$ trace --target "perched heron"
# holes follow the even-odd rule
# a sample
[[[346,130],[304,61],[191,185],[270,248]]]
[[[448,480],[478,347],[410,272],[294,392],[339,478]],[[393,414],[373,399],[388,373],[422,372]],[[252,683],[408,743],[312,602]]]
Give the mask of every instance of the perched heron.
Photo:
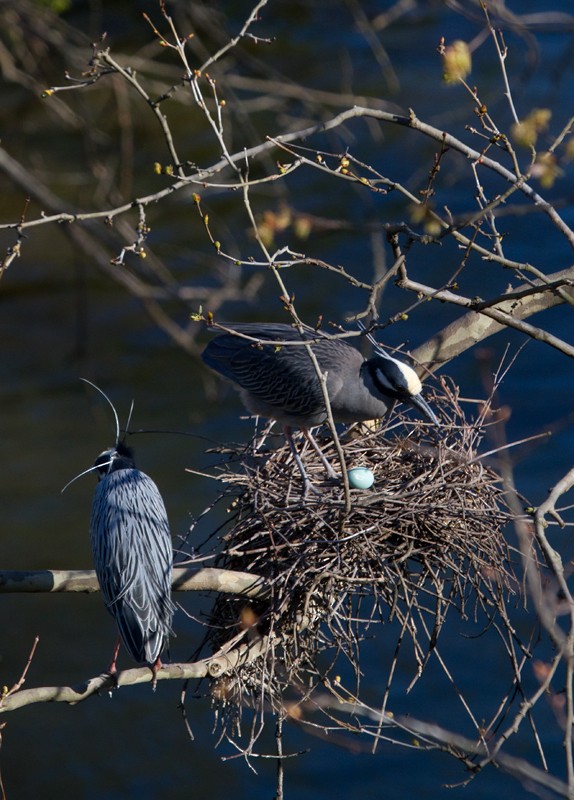
[[[307,430],[326,421],[327,413],[321,382],[305,345],[279,344],[308,340],[322,372],[327,374],[326,388],[334,421],[348,424],[382,417],[399,401],[411,404],[438,426],[439,421],[421,393],[422,385],[416,373],[410,366],[388,355],[378,347],[375,356],[365,360],[358,350],[339,339],[325,337],[319,332],[306,331],[303,335],[287,324],[271,323],[232,323],[224,326],[234,332],[217,335],[204,349],[202,359],[209,367],[234,383],[246,408],[253,414],[276,420],[281,424],[307,487],[309,481],[293,443],[291,428],[301,428],[314,447],[319,449]]]
[[[154,686],[157,672],[161,665],[160,656],[168,641],[175,607],[171,599],[173,551],[165,505],[156,484],[145,474],[136,468],[131,451],[119,438],[119,428],[114,408],[117,430],[116,446],[99,454],[93,468],[97,473],[99,481],[94,494],[90,522],[90,534],[95,569],[107,609],[116,620],[121,640],[134,660],[149,665],[152,670]],[[115,673],[116,649],[110,670]],[[113,407],[106,395],[98,389]]]

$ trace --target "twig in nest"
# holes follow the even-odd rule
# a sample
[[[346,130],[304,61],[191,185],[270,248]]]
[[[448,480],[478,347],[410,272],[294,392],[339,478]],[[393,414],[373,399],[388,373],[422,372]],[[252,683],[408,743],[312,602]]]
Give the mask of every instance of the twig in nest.
[[[373,622],[395,619],[412,643],[420,675],[439,636],[449,610],[454,607],[464,617],[481,609],[489,621],[499,612],[503,621],[505,596],[516,588],[507,545],[501,530],[512,516],[506,507],[498,476],[477,458],[482,431],[465,420],[454,389],[432,399],[443,420],[438,440],[429,425],[392,415],[380,429],[359,428],[342,439],[346,464],[367,467],[375,474],[375,486],[369,491],[354,490],[343,532],[336,525],[343,500],[342,487],[322,481],[324,466],[311,448],[302,451],[306,471],[321,492],[301,502],[299,476],[287,444],[273,451],[252,447],[237,455],[232,472],[228,449],[219,476],[233,496],[234,522],[223,538],[218,566],[263,576],[271,587],[269,596],[259,601],[219,596],[211,613],[209,643],[216,650],[235,637],[244,642],[263,636],[268,643],[268,654],[221,678],[212,685],[213,696],[236,726],[242,706],[281,708],[285,691],[296,689],[305,700],[336,669],[341,655],[351,664],[358,686],[360,677],[360,646]],[[327,457],[333,456],[331,441],[321,445]],[[326,667],[324,661],[328,652],[332,658]]]

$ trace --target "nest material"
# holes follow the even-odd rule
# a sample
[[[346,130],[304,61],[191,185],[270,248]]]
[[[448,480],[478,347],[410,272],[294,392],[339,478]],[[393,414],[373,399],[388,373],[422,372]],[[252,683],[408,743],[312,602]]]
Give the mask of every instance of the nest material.
[[[489,619],[502,609],[507,593],[515,588],[508,551],[502,529],[509,518],[498,476],[476,456],[482,430],[467,423],[453,391],[432,399],[443,424],[439,432],[432,425],[394,414],[375,430],[361,425],[340,438],[347,469],[356,466],[370,467],[376,479],[371,490],[350,490],[350,504],[346,508],[343,482],[330,481],[318,456],[302,436],[296,443],[316,491],[304,496],[300,474],[287,442],[271,451],[261,439],[229,459],[229,450],[219,476],[234,497],[228,510],[235,512],[233,522],[220,543],[219,566],[263,576],[271,586],[268,597],[256,603],[222,596],[215,602],[210,621],[210,644],[215,651],[253,639],[268,641],[267,657],[260,657],[215,682],[212,695],[222,702],[238,707],[248,701],[278,705],[286,687],[296,686],[305,696],[334,669],[342,653],[360,676],[359,646],[372,622],[396,619],[412,641],[420,675],[450,608],[465,616],[481,607]],[[340,471],[335,445],[328,429],[319,442],[330,463]],[[333,652],[331,667],[318,656],[328,650]]]

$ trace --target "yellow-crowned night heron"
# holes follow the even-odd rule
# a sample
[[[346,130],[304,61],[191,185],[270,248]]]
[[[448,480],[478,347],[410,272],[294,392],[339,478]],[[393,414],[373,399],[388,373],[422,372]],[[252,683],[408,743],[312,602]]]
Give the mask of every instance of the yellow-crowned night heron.
[[[157,671],[161,665],[160,656],[168,641],[175,607],[171,600],[171,588],[173,553],[166,510],[160,493],[156,485],[148,476],[137,469],[130,449],[118,440],[115,447],[100,453],[94,465],[99,481],[94,494],[90,523],[90,535],[95,569],[107,609],[115,618],[121,639],[135,662],[148,664],[152,669],[154,685]],[[110,669],[114,673],[117,650]]]
[[[327,373],[326,386],[334,422],[349,423],[382,418],[398,400],[413,405],[435,424],[440,423],[421,393],[422,385],[415,371],[403,362],[391,357],[379,348],[374,356],[367,360],[356,349],[340,339],[325,337],[319,332],[307,331],[302,335],[290,325],[275,323],[227,323],[223,326],[234,332],[217,335],[204,350],[201,358],[209,367],[234,383],[238,388],[243,403],[251,413],[276,420],[282,425],[307,486],[308,478],[292,441],[291,428],[298,427],[309,436],[308,429],[326,422],[327,414],[320,380],[306,347],[301,344],[278,344],[308,340],[322,373]]]

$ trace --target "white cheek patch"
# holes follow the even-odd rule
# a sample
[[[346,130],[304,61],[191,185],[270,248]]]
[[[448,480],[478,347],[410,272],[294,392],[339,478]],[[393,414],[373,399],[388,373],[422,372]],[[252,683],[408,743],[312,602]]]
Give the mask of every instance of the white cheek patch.
[[[422,389],[422,384],[416,372],[409,366],[395,359],[390,359],[394,361],[405,379],[408,393],[412,396],[420,394]]]

